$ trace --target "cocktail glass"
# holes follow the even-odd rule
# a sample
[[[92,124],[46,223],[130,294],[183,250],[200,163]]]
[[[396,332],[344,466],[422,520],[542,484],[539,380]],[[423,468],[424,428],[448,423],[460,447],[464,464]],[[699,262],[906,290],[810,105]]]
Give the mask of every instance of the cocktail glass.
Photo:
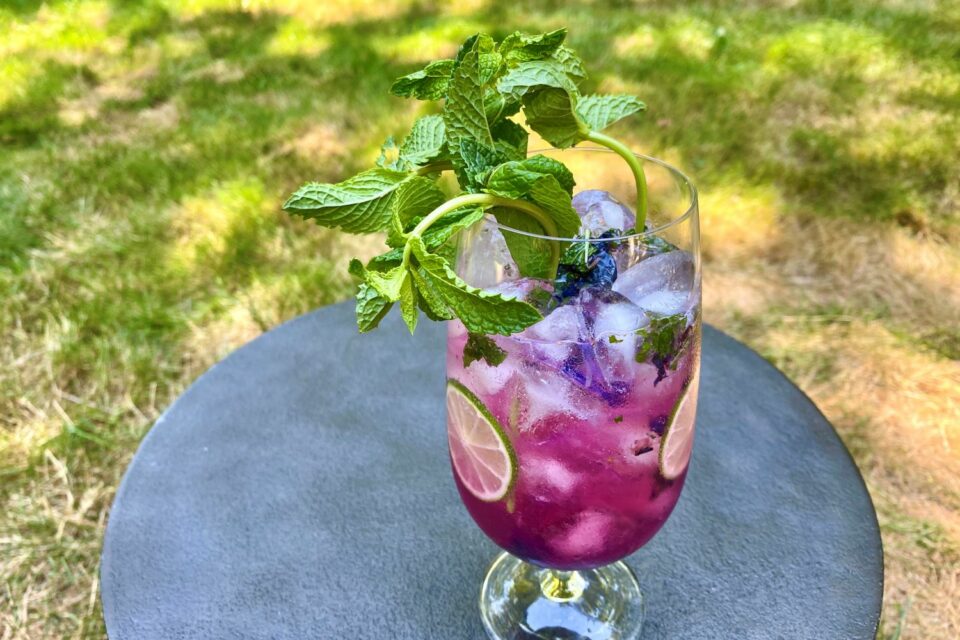
[[[638,580],[622,559],[639,549],[662,527],[678,500],[686,476],[694,432],[700,361],[700,270],[697,195],[689,179],[664,161],[637,155],[647,175],[648,211],[646,231],[627,235],[604,232],[605,227],[630,228],[632,212],[609,203],[600,192],[576,197],[592,239],[576,241],[539,236],[499,224],[491,216],[461,235],[456,263],[459,276],[475,287],[525,299],[543,310],[545,320],[513,336],[471,336],[457,319],[448,325],[448,431],[454,479],[467,510],[486,535],[505,550],[492,564],[481,589],[480,607],[484,627],[491,638],[583,638],[613,640],[639,638],[644,609]],[[619,157],[602,149],[576,149],[543,151],[566,164],[578,180],[578,189],[605,190],[624,203],[635,202],[634,178]],[[569,286],[523,276],[508,250],[520,238],[545,253],[580,249],[585,261],[605,259],[608,273],[582,277]],[[616,279],[610,282],[610,262],[615,263]]]

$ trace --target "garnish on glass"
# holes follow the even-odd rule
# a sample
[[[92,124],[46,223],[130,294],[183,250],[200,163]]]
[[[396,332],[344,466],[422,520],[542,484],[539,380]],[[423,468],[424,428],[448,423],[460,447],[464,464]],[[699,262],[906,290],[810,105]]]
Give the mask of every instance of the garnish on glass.
[[[450,239],[488,214],[505,226],[543,236],[574,239],[580,234],[582,221],[571,203],[574,177],[560,161],[541,155],[527,156],[528,131],[513,118],[522,110],[527,126],[559,150],[587,141],[605,147],[620,155],[633,173],[637,193],[635,229],[644,229],[647,206],[647,184],[640,161],[623,143],[601,132],[612,124],[645,108],[644,103],[630,95],[581,95],[577,85],[586,77],[582,62],[564,43],[566,29],[535,35],[515,33],[498,42],[480,33],[465,40],[454,59],[440,60],[395,81],[390,91],[398,96],[441,102],[440,113],[421,116],[399,145],[388,139],[376,166],[337,184],[307,183],[286,201],[283,209],[322,225],[357,234],[386,233],[387,251],[367,262],[351,261],[350,272],[360,280],[356,298],[357,325],[362,333],[374,329],[396,302],[411,333],[415,330],[421,312],[434,321],[458,318],[472,334],[515,334],[543,319],[540,311],[528,302],[471,287],[454,273]],[[572,252],[594,252],[598,248],[592,243],[571,244],[566,255],[556,241],[545,254],[536,238],[511,233],[508,248],[522,275],[556,281],[558,289],[572,292],[584,284],[583,275],[609,279],[609,254],[592,257],[607,262],[603,269],[593,269],[587,262],[592,256],[572,256]],[[461,192],[450,197],[438,184],[438,177],[445,171],[454,171]],[[478,358],[497,352],[477,338],[471,344],[471,357]]]

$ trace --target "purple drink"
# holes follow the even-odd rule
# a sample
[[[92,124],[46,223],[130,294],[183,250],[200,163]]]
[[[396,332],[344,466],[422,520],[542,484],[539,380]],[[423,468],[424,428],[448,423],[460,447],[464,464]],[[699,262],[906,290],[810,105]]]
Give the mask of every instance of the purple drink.
[[[472,517],[488,536],[511,554],[539,565],[564,570],[595,568],[614,562],[637,550],[659,530],[676,504],[685,479],[693,431],[699,364],[699,290],[691,254],[676,249],[647,256],[622,272],[614,283],[583,288],[525,331],[508,337],[491,336],[506,357],[495,367],[480,359],[463,366],[468,333],[460,321],[449,322],[447,361],[448,377],[464,386],[494,418],[512,450],[514,469],[509,490],[499,500],[478,494],[469,466],[458,461],[462,451],[451,414],[450,434],[454,474],[461,497]],[[499,290],[526,293],[534,286],[517,281],[502,285]]]

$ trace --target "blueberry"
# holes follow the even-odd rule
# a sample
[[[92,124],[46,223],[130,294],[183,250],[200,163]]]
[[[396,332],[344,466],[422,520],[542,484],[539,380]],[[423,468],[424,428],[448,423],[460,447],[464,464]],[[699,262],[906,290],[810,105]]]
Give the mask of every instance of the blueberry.
[[[610,243],[597,243],[595,252],[587,259],[587,264],[561,264],[558,269],[558,273],[555,283],[554,297],[561,302],[578,295],[584,287],[597,287],[609,289],[617,277],[618,273],[616,261],[610,253]]]
[[[668,415],[662,415],[657,417],[650,421],[650,429],[658,435],[662,436],[664,432],[668,419]]]
[[[610,253],[606,250],[600,250],[594,256],[591,261],[592,265],[589,275],[589,284],[595,286],[601,286],[605,288],[609,288],[617,278],[617,267],[616,262]]]

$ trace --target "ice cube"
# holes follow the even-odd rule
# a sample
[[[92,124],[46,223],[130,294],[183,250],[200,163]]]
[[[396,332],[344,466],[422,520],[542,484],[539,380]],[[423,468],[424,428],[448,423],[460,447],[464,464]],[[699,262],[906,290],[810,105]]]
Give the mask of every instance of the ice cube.
[[[560,423],[571,418],[586,419],[590,412],[582,400],[577,397],[577,389],[559,374],[555,365],[544,367],[534,365],[528,367],[518,381],[523,390],[524,406],[520,423],[521,429],[530,429],[543,419],[550,417],[553,423]]]
[[[519,268],[510,255],[505,239],[495,222],[489,219],[484,221],[473,237],[469,252],[461,256],[458,272],[463,280],[473,287],[488,289],[508,280],[514,280],[520,276]]]
[[[521,478],[530,483],[531,489],[537,498],[549,501],[556,501],[569,497],[576,485],[577,475],[557,459],[532,455],[526,455],[522,461]]]
[[[516,354],[508,352],[507,356],[503,362],[496,366],[490,366],[483,359],[473,361],[464,370],[464,379],[462,383],[482,397],[498,394],[511,380],[518,372],[520,362]]]
[[[640,262],[621,273],[612,287],[613,291],[622,294],[639,306],[645,297],[654,292],[690,292],[694,285],[694,264],[692,256],[686,251],[675,250],[667,253],[655,255]]]
[[[556,551],[568,557],[580,557],[600,553],[604,550],[606,542],[613,532],[615,521],[614,517],[606,513],[594,510],[587,510],[578,514],[571,525],[562,533],[551,540],[551,546]]]
[[[525,277],[514,280],[507,280],[487,289],[487,291],[497,293],[506,298],[516,299],[527,302],[535,307],[544,314],[551,302],[551,296],[553,292],[553,285],[549,282],[534,278]]]
[[[648,323],[648,319],[642,309],[623,296],[618,296],[612,300],[600,304],[595,313],[593,323],[593,338],[598,339],[603,339],[612,335],[616,336],[631,334]]]
[[[586,287],[580,291],[572,306],[576,307],[579,311],[585,327],[592,330],[596,320],[597,316],[604,305],[620,303],[629,301],[626,297],[607,288],[601,286]]]
[[[649,319],[642,309],[624,297],[617,296],[621,299],[600,305],[593,326],[593,337],[595,341],[604,344],[604,350],[597,356],[608,379],[624,379],[629,377],[632,370],[632,364],[635,360],[637,336],[636,331],[649,324]]]
[[[574,305],[567,305],[555,308],[539,322],[526,329],[520,336],[542,342],[553,343],[561,341],[579,341],[582,336],[582,324],[578,307]]]
[[[691,296],[691,291],[656,291],[645,296],[637,301],[637,306],[644,310],[659,315],[671,315],[689,312],[692,303]]]
[[[633,227],[635,223],[635,216],[633,212],[609,193],[601,190],[585,190],[574,195],[572,201],[573,206],[580,215],[583,228],[589,231],[591,237],[596,237],[611,229],[624,231]]]

